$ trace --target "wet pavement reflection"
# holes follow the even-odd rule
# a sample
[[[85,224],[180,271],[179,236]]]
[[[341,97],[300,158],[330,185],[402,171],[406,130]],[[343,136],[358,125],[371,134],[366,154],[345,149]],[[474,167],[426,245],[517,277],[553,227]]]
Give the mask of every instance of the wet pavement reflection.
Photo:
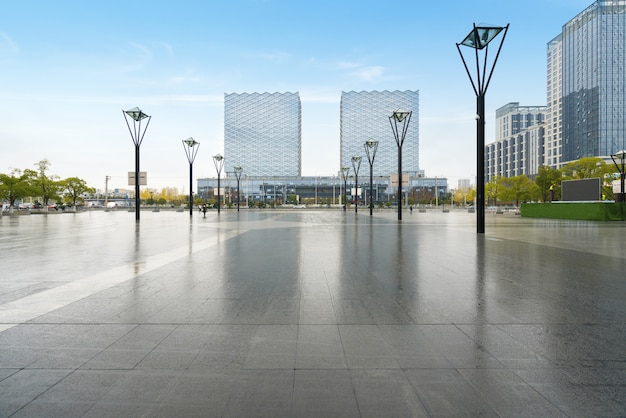
[[[626,223],[525,219],[513,214],[487,215],[486,235],[475,235],[475,216],[462,212],[407,213],[400,224],[392,212],[360,213],[337,211],[227,211],[202,215],[163,211],[143,213],[139,224],[131,212],[115,211],[0,217],[0,416],[351,416],[436,416],[440,415],[533,416],[623,416],[626,409],[626,251]]]

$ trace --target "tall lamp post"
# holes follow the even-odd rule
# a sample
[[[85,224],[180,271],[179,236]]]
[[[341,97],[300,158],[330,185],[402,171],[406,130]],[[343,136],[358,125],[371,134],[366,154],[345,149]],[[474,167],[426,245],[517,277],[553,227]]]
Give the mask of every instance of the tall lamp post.
[[[343,176],[344,182],[344,211],[346,207],[347,209],[347,179],[349,172],[350,168],[349,166],[345,166],[341,168]]]
[[[235,166],[234,169],[234,174],[237,180],[237,210],[239,213],[240,205],[240,182],[242,171],[243,170],[241,166]]]
[[[373,165],[378,145],[378,141],[372,140],[374,139],[370,139],[364,143],[364,147],[366,152],[370,167],[369,195],[370,199],[369,208],[371,217],[373,214]]]
[[[389,118],[389,119],[398,149],[398,198],[397,196],[398,204],[398,220],[402,220],[402,183],[403,179],[402,172],[402,148],[408,128],[409,123],[412,115],[412,111],[397,109]]]
[[[189,213],[191,217],[193,214],[193,163],[195,159],[200,143],[196,141],[191,137],[187,139],[182,141],[183,145],[189,164],[189,179],[190,183],[189,192]]]
[[[218,154],[214,156],[213,157],[214,164],[217,172],[218,183],[217,184],[217,205],[218,215],[220,212],[221,205],[220,192],[220,177],[221,173],[224,163],[224,157],[220,154]]]
[[[356,196],[355,209],[355,213],[358,213],[358,201],[359,197],[358,186],[358,173],[359,171],[362,158],[359,156],[353,156],[351,159],[353,167],[355,174],[355,192]]]
[[[626,201],[624,193],[625,193],[625,176],[626,154],[626,150],[623,150],[611,155],[613,161],[620,174],[620,189],[621,197],[620,202],[624,202]],[[616,158],[621,161],[621,166],[617,164]]]
[[[477,162],[477,233],[485,233],[485,181],[484,164],[485,128],[485,95],[488,87],[506,35],[509,27],[509,23],[505,27],[485,25],[477,26],[474,23],[473,28],[461,43],[457,43],[456,45],[477,98],[477,109],[476,113],[477,129],[477,142],[476,146]],[[464,56],[460,48],[460,44],[475,49],[476,75],[475,79],[472,77]],[[488,68],[488,44],[502,32],[504,30],[495,58],[491,64],[491,69]],[[481,69],[481,59],[479,56],[479,50],[484,50],[484,55]]]
[[[140,108],[136,107],[126,111],[122,111],[135,147],[135,207],[136,221],[140,221],[140,181],[139,177],[140,167],[140,146],[152,116],[145,114]],[[142,133],[141,121],[147,118],[147,121]],[[133,128],[129,125],[128,116],[133,120]]]

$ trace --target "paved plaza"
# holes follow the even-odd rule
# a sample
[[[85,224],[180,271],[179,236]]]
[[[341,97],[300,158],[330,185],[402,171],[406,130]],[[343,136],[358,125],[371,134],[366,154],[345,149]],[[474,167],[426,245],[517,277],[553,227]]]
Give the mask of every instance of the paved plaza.
[[[232,210],[189,216],[189,212],[143,212],[137,224],[133,212],[121,211],[8,216],[0,217],[0,417],[276,417],[535,416],[626,416],[626,223],[526,219],[511,213],[486,215],[486,235],[477,235],[475,213],[405,212],[400,223],[394,210],[370,213],[333,210],[240,211]]]

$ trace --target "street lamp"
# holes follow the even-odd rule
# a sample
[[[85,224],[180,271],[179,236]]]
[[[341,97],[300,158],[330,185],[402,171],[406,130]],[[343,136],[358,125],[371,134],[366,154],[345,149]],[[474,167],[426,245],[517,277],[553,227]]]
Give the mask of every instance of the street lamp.
[[[190,183],[189,192],[189,208],[190,216],[194,215],[193,214],[193,163],[195,159],[200,143],[196,141],[191,137],[187,139],[182,141],[183,145],[189,164],[189,179]]]
[[[341,168],[341,170],[343,175],[344,183],[344,211],[347,207],[347,195],[346,197],[347,191],[347,179],[349,172],[350,168],[349,166],[345,166]]]
[[[370,174],[369,189],[370,203],[369,207],[370,211],[370,216],[374,215],[373,214],[373,165],[378,145],[378,141],[372,140],[374,139],[370,139],[364,143],[364,147],[366,152],[370,167]]]
[[[402,165],[402,146],[407,132],[410,119],[412,115],[412,111],[402,110],[404,109],[397,109],[389,118],[389,119],[398,149],[398,176],[399,180],[398,185],[398,220],[402,220]]]
[[[217,186],[217,205],[218,215],[220,212],[221,201],[220,198],[220,179],[221,171],[223,167],[224,163],[224,158],[222,155],[218,154],[214,156],[213,155],[213,159],[215,167],[216,168],[218,181]]]
[[[237,180],[237,210],[239,213],[240,205],[240,187],[239,189],[241,175],[243,170],[241,166],[235,166],[234,169],[234,173]]]
[[[624,194],[625,192],[625,176],[626,150],[623,150],[611,155],[613,161],[620,174],[620,189],[621,197],[620,202],[626,202]],[[617,164],[616,158],[621,160],[621,167]]]
[[[488,25],[483,25],[477,26],[474,23],[473,28],[461,43],[457,43],[456,45],[477,98],[477,111],[476,115],[477,127],[477,142],[476,146],[477,162],[477,233],[485,233],[485,175],[484,171],[485,123],[485,95],[509,27],[509,23],[504,27]],[[476,73],[476,79],[474,80],[470,72],[463,54],[460,48],[460,44],[475,49]],[[504,31],[494,60],[491,65],[491,69],[488,69],[488,44],[503,31]],[[484,49],[484,54],[482,68],[480,64],[479,51]],[[489,74],[485,80],[488,72]]]
[[[140,165],[140,146],[152,116],[145,114],[140,108],[136,107],[126,111],[122,111],[134,144],[135,146],[135,207],[136,221],[140,221],[140,193],[139,189],[140,183],[139,179]],[[142,133],[141,121],[146,118],[148,119]],[[131,129],[128,119],[129,116],[133,121],[133,129]]]
[[[356,196],[355,209],[355,213],[358,213],[358,200],[359,196],[358,187],[358,173],[359,171],[362,158],[359,156],[353,156],[351,160],[355,174],[355,192]]]

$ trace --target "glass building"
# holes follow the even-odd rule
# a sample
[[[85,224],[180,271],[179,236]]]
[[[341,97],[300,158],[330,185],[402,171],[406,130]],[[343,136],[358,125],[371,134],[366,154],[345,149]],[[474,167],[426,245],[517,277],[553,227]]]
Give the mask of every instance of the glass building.
[[[224,103],[224,145],[225,171],[230,172],[234,166],[241,166],[246,175],[254,177],[289,176],[301,176],[301,104],[299,93],[240,93],[225,94]]]
[[[625,53],[626,39],[626,0],[600,0],[595,2],[563,26],[560,40],[562,52],[562,161],[566,162],[585,157],[598,157],[607,156],[626,148],[626,124],[624,118],[626,91]]]
[[[393,112],[400,108],[413,112],[402,149],[402,168],[404,173],[408,173],[410,177],[417,177],[421,174],[419,168],[419,91],[365,91],[357,92],[342,92],[340,110],[340,157],[341,167],[347,166],[352,168],[351,158],[356,155],[363,157],[360,175],[365,180],[369,173],[369,165],[363,144],[370,138],[379,142],[373,167],[374,177],[388,177],[393,173],[397,174],[397,167],[398,149],[394,138],[389,119]]]

